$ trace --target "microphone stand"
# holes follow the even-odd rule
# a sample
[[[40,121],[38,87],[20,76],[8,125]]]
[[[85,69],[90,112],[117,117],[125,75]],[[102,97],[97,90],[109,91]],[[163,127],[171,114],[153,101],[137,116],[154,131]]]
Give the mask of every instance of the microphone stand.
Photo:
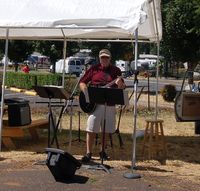
[[[123,106],[121,104],[120,108],[119,117],[116,130],[115,131],[115,132],[118,136],[120,148],[122,148],[124,144],[122,140],[122,139],[119,128],[120,126],[121,118],[123,110],[125,110],[126,106],[127,105]],[[126,78],[126,76],[130,76],[134,74],[134,75],[138,75],[139,73],[140,72],[136,70],[132,70],[128,72],[125,76]],[[110,134],[109,133],[110,137],[111,147],[113,147],[112,139],[112,135]],[[129,98],[129,102],[131,100],[131,96],[132,97],[134,93],[134,88],[132,92],[131,93],[131,94]],[[135,84],[136,79],[138,83],[138,81],[136,78],[134,81]],[[139,96],[138,95],[137,100],[139,100]]]
[[[70,117],[70,121],[69,136],[69,144],[68,151],[71,152],[71,145],[72,141],[76,141],[78,140],[79,142],[81,141],[80,136],[80,111],[79,114],[79,122],[78,135],[78,139],[75,139],[77,140],[72,140],[72,132],[73,116],[73,106],[74,96],[77,88],[81,78],[80,76],[77,82],[74,87],[74,88],[64,109],[63,108],[63,113],[65,113],[69,105],[70,105],[70,113],[69,111]]]

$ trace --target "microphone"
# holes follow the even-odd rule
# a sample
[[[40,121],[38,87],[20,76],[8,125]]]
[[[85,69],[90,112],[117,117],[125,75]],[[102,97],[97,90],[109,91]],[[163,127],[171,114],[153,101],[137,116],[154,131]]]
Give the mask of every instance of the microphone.
[[[139,74],[139,70],[130,70],[126,72],[125,71],[124,76],[125,78],[133,75],[138,75]]]

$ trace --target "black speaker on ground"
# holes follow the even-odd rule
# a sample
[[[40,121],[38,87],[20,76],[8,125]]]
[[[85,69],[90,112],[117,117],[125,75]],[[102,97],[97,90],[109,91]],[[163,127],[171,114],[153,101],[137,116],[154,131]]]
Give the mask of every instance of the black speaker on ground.
[[[15,100],[10,100],[5,103],[8,105],[8,122],[9,126],[20,126],[27,125],[31,123],[31,114],[30,109],[29,102],[25,100],[17,100],[13,99]]]
[[[68,153],[63,151],[63,150],[52,148],[46,148],[47,155],[47,159],[46,164],[49,169],[54,177],[56,181],[64,182],[70,179],[72,179],[75,173],[75,171],[81,167],[81,163],[71,155]]]

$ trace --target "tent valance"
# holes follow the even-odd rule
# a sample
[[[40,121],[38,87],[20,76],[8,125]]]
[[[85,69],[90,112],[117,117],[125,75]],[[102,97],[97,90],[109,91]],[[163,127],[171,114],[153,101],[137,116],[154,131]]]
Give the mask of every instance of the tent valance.
[[[58,0],[34,0],[36,1],[28,0],[0,0],[0,39],[6,39],[6,29],[9,28],[9,39],[61,39],[65,38],[70,39],[130,39],[133,35],[135,29],[139,27],[138,37],[145,40],[156,41],[157,34],[160,40],[162,36],[162,30],[160,10],[160,0],[153,1],[145,0],[92,0]]]

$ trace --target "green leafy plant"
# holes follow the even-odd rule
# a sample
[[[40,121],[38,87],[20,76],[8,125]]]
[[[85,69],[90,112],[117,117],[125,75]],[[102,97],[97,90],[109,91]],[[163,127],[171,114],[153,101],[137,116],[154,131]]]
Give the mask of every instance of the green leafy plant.
[[[175,97],[176,97],[176,92],[177,94],[176,87],[174,85],[170,84],[166,85],[161,89],[161,94],[164,100],[168,102],[173,102]]]
[[[54,85],[58,85],[59,80],[60,76],[51,74],[40,73],[36,73],[32,72],[28,74],[26,74],[22,72],[10,72],[10,71],[6,73],[6,86],[11,87],[21,88],[24,89],[32,89],[32,86],[37,85],[46,85],[50,84]]]

